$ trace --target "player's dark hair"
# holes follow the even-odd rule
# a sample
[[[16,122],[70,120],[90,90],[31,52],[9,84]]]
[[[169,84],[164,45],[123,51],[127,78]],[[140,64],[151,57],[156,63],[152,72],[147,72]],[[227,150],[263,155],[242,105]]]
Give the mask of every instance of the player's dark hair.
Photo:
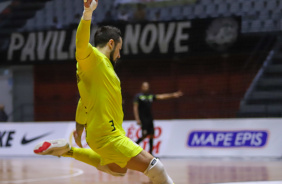
[[[107,44],[110,39],[113,39],[116,44],[120,42],[121,35],[121,31],[117,28],[112,26],[101,26],[103,27],[99,27],[94,36],[95,47],[103,47]]]

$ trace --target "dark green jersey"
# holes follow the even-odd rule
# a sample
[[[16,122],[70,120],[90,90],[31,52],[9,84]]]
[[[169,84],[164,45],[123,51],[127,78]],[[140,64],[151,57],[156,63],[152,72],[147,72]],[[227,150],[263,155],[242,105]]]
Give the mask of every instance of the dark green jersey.
[[[135,97],[133,102],[138,104],[139,116],[141,121],[151,121],[153,120],[152,109],[152,103],[155,99],[156,101],[156,95],[152,94],[150,94],[138,93]]]

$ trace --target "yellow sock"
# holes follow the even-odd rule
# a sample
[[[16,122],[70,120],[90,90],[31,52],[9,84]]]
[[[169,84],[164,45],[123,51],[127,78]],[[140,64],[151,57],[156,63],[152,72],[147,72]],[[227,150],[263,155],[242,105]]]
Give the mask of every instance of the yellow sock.
[[[61,156],[68,157],[72,157],[79,161],[81,161],[85,163],[93,166],[96,167],[100,165],[100,161],[101,159],[100,155],[95,152],[91,149],[82,148],[78,148],[72,147],[70,151]]]

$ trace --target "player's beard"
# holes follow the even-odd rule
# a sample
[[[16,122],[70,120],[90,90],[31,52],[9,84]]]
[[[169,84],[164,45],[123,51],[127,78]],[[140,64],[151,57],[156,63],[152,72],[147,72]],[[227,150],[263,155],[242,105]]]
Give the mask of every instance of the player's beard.
[[[110,62],[111,62],[113,66],[115,66],[117,59],[114,60],[113,56],[116,49],[116,45],[114,45],[114,47],[112,51],[110,53]]]

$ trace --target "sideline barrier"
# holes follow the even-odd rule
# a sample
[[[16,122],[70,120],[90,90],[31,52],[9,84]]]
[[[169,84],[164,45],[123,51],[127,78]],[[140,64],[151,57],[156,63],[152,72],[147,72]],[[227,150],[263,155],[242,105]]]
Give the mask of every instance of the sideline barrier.
[[[281,142],[282,123],[280,118],[262,119],[217,119],[195,120],[155,120],[155,134],[153,154],[157,156],[176,157],[270,157],[277,158],[282,156],[282,140]],[[33,149],[36,144],[41,141],[62,138],[69,140],[72,146],[76,146],[73,138],[72,133],[75,128],[75,122],[43,122],[39,123],[6,123],[0,124],[0,156],[21,155],[33,155]],[[141,128],[137,125],[135,121],[125,121],[123,125],[128,137],[135,141],[141,136]],[[149,140],[147,138],[139,145],[148,151],[149,148]],[[88,148],[85,138],[85,134],[83,134],[82,141],[83,146]]]

